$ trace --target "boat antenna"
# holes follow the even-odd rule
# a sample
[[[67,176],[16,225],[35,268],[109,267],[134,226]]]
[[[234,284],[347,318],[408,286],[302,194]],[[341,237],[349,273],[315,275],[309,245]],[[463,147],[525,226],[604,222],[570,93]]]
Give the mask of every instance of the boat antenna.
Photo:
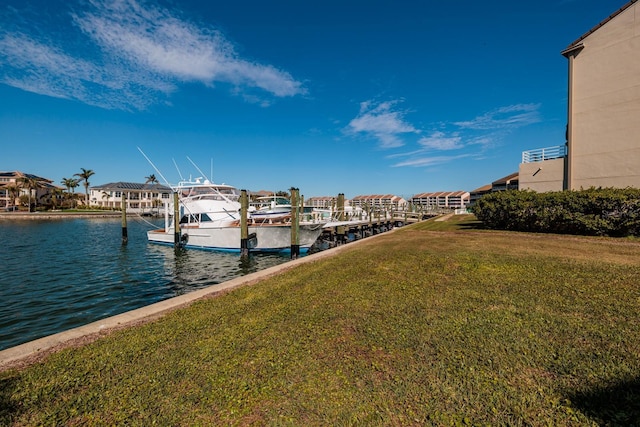
[[[187,156],[187,158],[191,163],[198,171],[202,176],[210,182],[212,182],[207,175],[203,173],[197,165]]]
[[[136,147],[145,158],[148,162],[163,180],[168,187],[173,188],[171,185],[162,174],[159,170],[148,157],[141,149],[140,147]]]
[[[184,181],[184,179],[176,162],[175,159],[172,159],[172,160],[177,171],[179,176],[180,176],[181,181]]]

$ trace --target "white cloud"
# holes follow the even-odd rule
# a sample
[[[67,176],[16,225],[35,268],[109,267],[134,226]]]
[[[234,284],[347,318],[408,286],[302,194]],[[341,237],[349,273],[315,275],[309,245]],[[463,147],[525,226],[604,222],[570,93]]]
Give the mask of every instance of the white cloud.
[[[396,153],[386,158],[403,158],[404,160],[395,162],[392,167],[429,167],[455,161],[465,157],[478,158],[488,150],[498,145],[511,132],[518,128],[535,123],[540,121],[538,104],[517,104],[496,109],[479,116],[470,121],[443,123],[438,124],[438,129],[424,136],[417,141],[418,149],[404,153]],[[453,156],[443,156],[433,155],[435,152],[458,150],[461,154]]]
[[[444,132],[439,131],[435,131],[429,136],[422,137],[418,142],[421,146],[427,148],[437,150],[451,150],[463,148],[462,138],[457,134],[451,136],[447,136]]]
[[[434,130],[427,134],[404,119],[404,111],[397,108],[400,101],[391,101],[379,103],[372,101],[361,102],[359,115],[351,120],[344,132],[352,134],[363,134],[377,139],[381,148],[398,148],[406,145],[409,151],[403,152],[395,152],[385,157],[389,159],[395,159],[391,167],[429,167],[449,163],[464,158],[480,158],[489,150],[500,145],[506,136],[518,128],[539,122],[539,104],[518,104],[498,108],[481,115],[470,121],[461,121],[435,124]],[[458,155],[441,156],[436,154],[442,152],[450,152],[457,149]],[[413,139],[404,137],[406,134],[425,135],[419,138]]]
[[[403,119],[404,112],[393,110],[398,101],[390,101],[377,104],[371,101],[365,101],[360,104],[360,110],[358,116],[351,120],[346,130],[350,133],[360,133],[372,136],[377,139],[381,148],[393,148],[402,146],[405,144],[400,137],[401,134],[410,133],[419,133],[419,131]]]
[[[95,12],[76,16],[75,20],[83,31],[94,39],[99,46],[115,55],[126,57],[130,61],[155,72],[188,81],[200,81],[204,83],[222,82],[259,88],[280,97],[302,94],[306,92],[301,83],[293,79],[291,75],[270,65],[264,65],[242,59],[236,53],[233,47],[219,31],[199,28],[192,24],[173,17],[168,11],[150,7],[145,9],[135,0],[125,0],[117,2],[109,2],[102,0],[94,0]]]
[[[420,157],[414,158],[401,162],[391,165],[394,167],[426,167],[438,165],[447,163],[463,158],[472,156],[469,154],[462,154],[455,156],[436,156]]]
[[[503,129],[509,129],[516,128],[540,122],[540,116],[538,111],[540,104],[517,104],[496,109],[469,121],[454,122],[454,125],[464,129],[482,130]]]
[[[199,82],[210,88],[216,83],[226,83],[234,86],[232,93],[241,93],[245,99],[255,99],[267,96],[284,97],[305,94],[306,89],[288,73],[268,64],[262,64],[241,58],[220,32],[214,29],[200,28],[189,22],[176,18],[168,11],[133,0],[89,0],[90,9],[75,13],[64,24],[68,39],[45,40],[32,30],[39,24],[31,22],[29,27],[0,22],[0,27],[6,27],[0,35],[0,82],[44,95],[73,99],[105,108],[130,109],[143,109],[169,95],[183,82]],[[81,58],[66,51],[61,46],[85,52]],[[263,100],[255,103],[269,105],[268,101]],[[76,39],[74,47],[68,41],[72,38]],[[80,33],[72,33],[79,28]]]

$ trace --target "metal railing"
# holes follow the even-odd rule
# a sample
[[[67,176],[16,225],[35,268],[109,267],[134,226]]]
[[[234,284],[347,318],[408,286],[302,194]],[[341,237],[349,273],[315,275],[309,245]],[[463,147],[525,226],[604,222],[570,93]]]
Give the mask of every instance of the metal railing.
[[[566,147],[567,146],[563,145],[544,148],[526,151],[522,152],[522,163],[529,163],[560,158],[566,156]]]

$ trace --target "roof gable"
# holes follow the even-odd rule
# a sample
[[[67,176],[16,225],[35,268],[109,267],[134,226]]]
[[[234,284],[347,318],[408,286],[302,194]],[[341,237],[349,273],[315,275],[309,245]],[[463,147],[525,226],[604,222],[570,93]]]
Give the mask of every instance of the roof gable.
[[[639,0],[630,0],[630,1],[608,17],[573,42],[566,48],[562,51],[562,55],[567,56],[571,52],[580,47],[583,40],[602,27],[614,18],[623,12]]]

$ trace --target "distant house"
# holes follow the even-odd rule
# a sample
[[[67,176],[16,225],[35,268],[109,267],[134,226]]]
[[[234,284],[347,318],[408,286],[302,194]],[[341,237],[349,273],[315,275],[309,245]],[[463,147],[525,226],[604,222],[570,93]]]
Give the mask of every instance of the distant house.
[[[337,200],[337,196],[317,196],[309,198],[305,201],[305,205],[313,208],[322,209],[330,209],[336,206]],[[349,205],[348,201],[345,201],[345,205]]]
[[[407,206],[407,202],[405,199],[398,196],[386,194],[388,195],[360,195],[351,199],[351,206],[356,207],[364,207],[366,206],[383,209],[392,208],[398,210],[404,210]]]
[[[126,210],[141,213],[150,212],[155,209],[170,201],[172,191],[169,187],[159,184],[145,184],[126,182],[117,182],[91,187],[90,190],[90,206],[99,207],[109,209],[120,209],[123,195],[125,199]]]
[[[427,209],[442,208],[460,209],[465,207],[469,204],[470,198],[470,193],[465,191],[455,191],[453,192],[432,192],[416,194],[411,198],[411,202],[413,205],[420,206]]]
[[[640,188],[640,120],[639,116],[640,106],[640,7],[637,0],[632,0],[568,46],[562,53],[568,60],[568,92],[566,145],[524,152],[520,169],[520,188],[538,191],[571,190],[593,187]]]
[[[62,190],[62,188],[54,185],[52,180],[34,175],[17,171],[10,171],[8,172],[0,172],[0,208],[6,208],[19,205],[19,197],[23,195],[28,196],[30,192],[33,204],[47,204],[51,203],[51,198],[52,190]],[[31,180],[36,183],[36,187],[31,189],[25,184],[24,180]],[[12,186],[18,189],[17,194],[11,191]]]

